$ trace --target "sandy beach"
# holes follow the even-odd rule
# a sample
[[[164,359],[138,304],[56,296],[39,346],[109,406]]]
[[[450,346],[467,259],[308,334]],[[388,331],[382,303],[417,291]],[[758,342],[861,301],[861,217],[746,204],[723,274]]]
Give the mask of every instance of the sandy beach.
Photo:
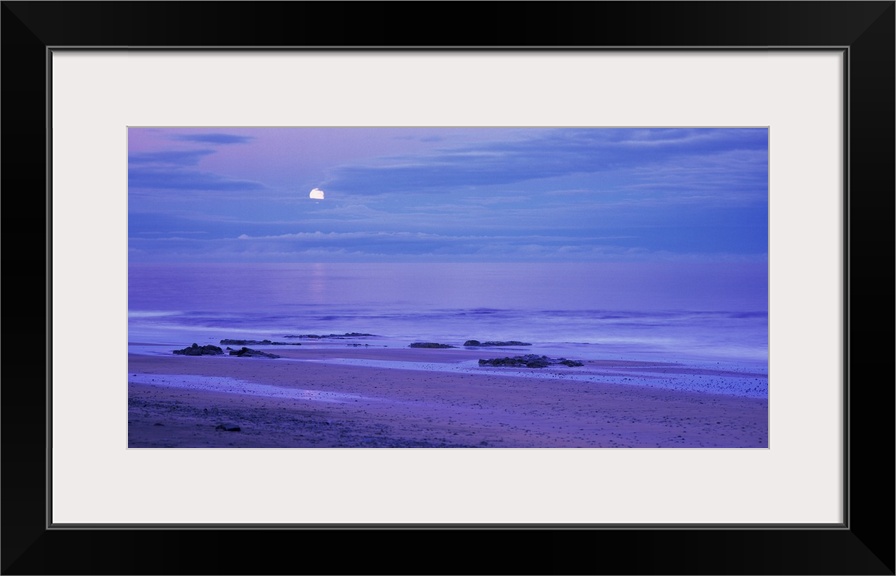
[[[444,350],[356,347],[337,348],[256,347],[283,356],[277,359],[222,356],[129,355],[128,424],[130,448],[208,448],[212,447],[295,448],[511,448],[714,447],[768,448],[768,400],[727,394],[708,394],[649,385],[695,378],[724,382],[727,377],[766,376],[735,374],[682,364],[592,360],[579,367],[520,368],[477,366],[477,359],[518,354],[526,351],[452,349]]]

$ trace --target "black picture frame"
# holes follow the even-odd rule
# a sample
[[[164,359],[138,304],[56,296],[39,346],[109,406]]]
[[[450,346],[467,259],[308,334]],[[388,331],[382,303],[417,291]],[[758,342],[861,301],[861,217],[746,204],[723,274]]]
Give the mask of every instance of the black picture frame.
[[[418,2],[3,2],[0,19],[2,90],[2,249],[5,358],[2,365],[0,523],[0,569],[5,574],[90,574],[475,573],[714,574],[894,574],[896,529],[894,514],[894,372],[893,360],[894,244],[894,13],[894,2]],[[530,48],[763,50],[768,49],[842,50],[846,53],[844,247],[844,362],[846,445],[844,488],[846,520],[842,526],[732,527],[622,527],[610,529],[495,528],[453,527],[294,530],[247,528],[101,528],[57,529],[48,526],[47,495],[49,461],[47,407],[50,259],[48,235],[49,52],[56,47],[95,49],[186,48],[203,49],[299,47],[464,49],[468,47],[522,49]]]

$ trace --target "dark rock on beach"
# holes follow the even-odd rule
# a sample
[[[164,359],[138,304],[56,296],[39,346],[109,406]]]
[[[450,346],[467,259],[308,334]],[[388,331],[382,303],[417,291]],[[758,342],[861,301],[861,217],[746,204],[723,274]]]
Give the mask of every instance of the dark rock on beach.
[[[517,367],[538,368],[542,368],[554,365],[563,365],[571,367],[583,366],[582,362],[572,360],[568,360],[564,358],[554,359],[542,355],[528,354],[530,355],[489,359],[480,359],[478,362],[480,366]]]
[[[253,345],[300,345],[300,344],[281,342],[277,342],[265,339],[260,341],[258,340],[226,339],[222,339],[219,344],[226,345],[236,345],[240,346]]]
[[[212,345],[199,346],[193,342],[192,346],[179,350],[174,350],[173,353],[177,355],[199,356],[204,355],[220,355],[224,353],[220,347]]]
[[[467,347],[491,347],[514,346],[532,346],[528,343],[519,341],[489,341],[481,342],[477,340],[468,340],[463,345]]]
[[[275,354],[265,352],[252,349],[243,346],[240,350],[231,350],[228,354],[240,357],[253,357],[276,358],[280,358],[280,356]]]
[[[223,423],[216,426],[216,430],[226,431],[233,432],[239,432],[242,430],[238,425],[232,424]]]
[[[449,348],[456,348],[452,345],[430,342],[416,342],[410,344],[409,347],[414,348],[436,348],[440,349]]]

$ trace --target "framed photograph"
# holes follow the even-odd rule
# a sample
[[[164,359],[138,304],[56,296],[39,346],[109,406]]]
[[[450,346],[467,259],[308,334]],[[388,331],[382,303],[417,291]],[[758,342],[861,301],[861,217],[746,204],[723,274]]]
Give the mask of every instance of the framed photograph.
[[[868,321],[892,306],[892,254],[894,167],[894,3],[774,3],[352,4],[359,21],[384,23],[359,34],[309,23],[332,22],[344,6],[322,3],[220,3],[152,3],[3,3],[4,157],[7,305],[46,311],[46,323],[6,315],[15,332],[34,325],[45,354],[8,354],[4,409],[4,573],[565,572],[592,573],[894,573],[893,436],[892,346],[880,353]],[[451,6],[445,21],[421,38],[393,23]],[[316,552],[295,566],[295,539],[320,550],[337,542],[365,552],[336,559]],[[396,537],[434,558],[431,567],[384,550]],[[488,543],[497,535],[530,554],[509,559]],[[454,22],[472,22],[470,41],[449,41]],[[538,28],[484,26],[510,16],[539,24]]]
[[[128,448],[406,448],[433,449],[768,448],[769,128],[441,127],[224,127],[184,128],[128,126]],[[403,67],[404,58],[381,58],[379,66]],[[488,56],[480,52],[464,67],[468,73]]]

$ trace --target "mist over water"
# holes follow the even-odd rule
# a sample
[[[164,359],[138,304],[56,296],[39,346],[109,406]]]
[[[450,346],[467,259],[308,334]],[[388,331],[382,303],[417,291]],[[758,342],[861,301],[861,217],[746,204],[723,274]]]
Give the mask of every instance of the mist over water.
[[[368,333],[378,335],[377,344],[403,346],[415,341],[434,341],[460,346],[465,340],[521,340],[539,345],[539,353],[560,352],[583,359],[605,359],[717,361],[761,370],[768,367],[768,281],[766,263],[508,263],[420,264],[416,263],[224,264],[133,264],[129,266],[129,342],[184,346],[193,342],[210,343],[225,338],[283,339],[288,334]]]

